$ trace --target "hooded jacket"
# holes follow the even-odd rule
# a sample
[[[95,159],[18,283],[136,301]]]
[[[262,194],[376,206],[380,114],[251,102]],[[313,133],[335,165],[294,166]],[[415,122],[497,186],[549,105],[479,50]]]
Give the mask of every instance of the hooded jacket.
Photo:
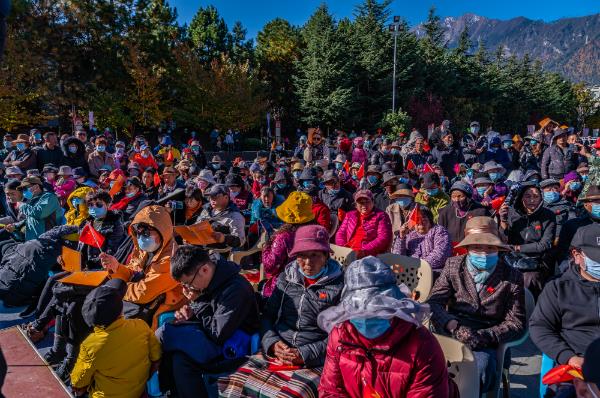
[[[78,167],[82,167],[89,172],[89,166],[87,161],[85,144],[78,139],[74,137],[70,137],[63,141],[61,146],[63,153],[63,165],[69,165],[72,169]],[[73,145],[73,144],[77,146],[77,152],[74,154],[69,152],[69,145]]]
[[[291,347],[297,348],[306,366],[310,368],[322,366],[324,362],[328,334],[317,325],[317,315],[325,309],[338,304],[343,286],[343,275],[340,264],[330,258],[327,263],[327,272],[312,285],[305,287],[304,278],[299,269],[299,265],[294,261],[287,265],[285,271],[279,276],[276,289],[270,297],[265,308],[261,326],[262,332],[262,348],[266,354],[277,341],[282,341]]]
[[[573,265],[559,278],[548,282],[540,296],[530,321],[530,332],[531,338],[538,348],[544,353],[560,364],[566,364],[572,356],[583,356],[590,343],[600,337],[600,282],[588,281],[581,276],[577,265]]]
[[[260,318],[253,288],[247,280],[239,274],[240,269],[238,265],[232,262],[220,259],[215,262],[216,266],[214,275],[208,286],[198,298],[190,304],[196,320],[200,322],[200,328],[208,338],[218,345],[222,345],[233,335],[235,331],[240,329],[250,335],[258,331]]]
[[[132,224],[144,223],[156,229],[162,237],[162,247],[149,259],[150,254],[140,249],[137,242],[137,237],[134,231],[130,229],[130,234],[132,238],[134,247],[127,265],[120,264],[116,272],[112,274],[112,278],[120,278],[129,284],[123,300],[138,304],[148,304],[152,302],[161,294],[165,293],[165,299],[154,314],[153,329],[157,326],[157,317],[163,312],[176,310],[182,306],[185,300],[179,283],[173,279],[170,273],[170,263],[172,254],[176,248],[176,244],[173,238],[173,226],[168,212],[163,206],[151,205],[140,210],[135,217]],[[136,278],[135,282],[131,281],[135,274],[140,272],[144,274],[140,279]]]
[[[444,354],[435,337],[423,326],[417,328],[414,324],[394,318],[390,329],[376,339],[365,339],[349,321],[345,322],[335,327],[330,334],[325,364],[319,386],[319,396],[331,398],[367,397],[364,385],[365,379],[381,397],[392,398],[414,398],[449,397],[448,375]]]
[[[78,228],[74,226],[58,226],[42,234],[36,239],[32,239],[22,243],[13,242],[6,242],[2,247],[1,251],[2,257],[0,261],[0,297],[6,305],[19,306],[28,304],[40,294],[48,277],[48,272],[56,263],[56,259],[62,251],[61,239],[64,235],[76,233]]]
[[[67,212],[65,213],[66,225],[77,226],[77,227],[81,226],[84,221],[86,221],[89,216],[87,204],[86,206],[85,202],[85,198],[88,193],[94,191],[89,187],[80,187],[73,191],[69,196],[67,202]],[[65,238],[72,241],[78,241],[79,237],[78,233],[70,235]],[[72,202],[75,198],[81,199],[82,202],[76,209]]]
[[[43,192],[42,194],[34,197],[29,201],[20,206],[20,213],[26,218],[15,225],[19,228],[25,224],[25,240],[37,239],[43,233],[49,230],[58,224],[63,215],[63,210],[60,206],[58,198],[54,193],[48,192]]]

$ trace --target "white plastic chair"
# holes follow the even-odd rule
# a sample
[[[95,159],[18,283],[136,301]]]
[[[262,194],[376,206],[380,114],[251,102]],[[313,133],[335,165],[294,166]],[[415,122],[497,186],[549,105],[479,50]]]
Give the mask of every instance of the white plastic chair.
[[[433,282],[433,274],[430,265],[424,260],[417,258],[390,253],[386,253],[376,256],[386,264],[391,266],[397,278],[398,284],[403,283],[414,293],[416,292],[416,300],[420,302],[425,302],[428,298],[432,288]]]
[[[479,398],[479,377],[477,367],[473,353],[466,345],[452,338],[441,335],[434,334],[443,351],[446,360],[448,364],[448,371],[449,375],[457,385],[460,393],[460,398]]]
[[[524,289],[525,297],[525,311],[526,319],[525,330],[522,336],[516,340],[504,343],[499,345],[496,352],[497,362],[497,374],[498,386],[494,390],[484,394],[484,398],[496,398],[499,396],[500,384],[501,382],[503,386],[503,398],[510,398],[510,384],[509,369],[504,369],[504,362],[505,354],[507,349],[521,345],[526,341],[529,335],[529,320],[535,308],[535,300],[533,294],[528,289]]]
[[[351,263],[356,260],[356,253],[350,248],[340,246],[333,244],[329,244],[332,252],[332,258],[341,264],[344,269]]]

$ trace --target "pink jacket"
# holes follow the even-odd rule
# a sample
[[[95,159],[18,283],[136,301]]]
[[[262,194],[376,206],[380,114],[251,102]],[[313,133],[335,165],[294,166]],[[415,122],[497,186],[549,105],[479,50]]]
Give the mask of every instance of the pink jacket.
[[[355,163],[353,162],[363,163],[367,161],[368,155],[366,151],[362,148],[354,148],[352,152],[352,162]]]
[[[288,231],[279,232],[275,234],[272,241],[263,249],[262,256],[262,263],[264,267],[265,275],[268,279],[264,285],[262,293],[263,297],[270,297],[276,286],[278,275],[284,270],[286,265],[291,261],[289,255],[293,246],[295,231],[286,230]]]
[[[319,397],[336,398],[359,398],[365,396],[365,382],[382,397],[391,398],[445,398],[449,396],[449,382],[445,359],[442,350],[434,336],[424,327],[419,327],[396,318],[392,322],[391,328],[380,337],[373,339],[367,339],[360,335],[351,323],[347,321],[337,326],[331,331],[328,342],[326,359],[319,386]],[[372,354],[372,360],[367,356]]]
[[[367,216],[362,225],[365,232],[365,236],[363,240],[361,249],[365,256],[373,255],[374,256],[384,253],[389,249],[392,241],[392,229],[391,222],[388,215],[384,212],[378,209],[374,208],[371,214]],[[346,247],[353,235],[358,225],[360,216],[357,210],[348,212],[336,234],[335,241],[337,245]]]
[[[75,190],[76,186],[76,183],[74,179],[69,179],[67,180],[61,184],[54,184],[54,190],[56,194],[59,198],[62,201],[66,200],[71,193]]]

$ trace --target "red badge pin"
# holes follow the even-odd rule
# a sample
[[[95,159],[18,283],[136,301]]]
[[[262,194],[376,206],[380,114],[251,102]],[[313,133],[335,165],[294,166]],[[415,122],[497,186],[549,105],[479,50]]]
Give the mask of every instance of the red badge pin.
[[[319,299],[325,299],[327,298],[327,294],[324,292],[320,292],[319,295]]]
[[[495,293],[493,292],[495,291],[494,287],[490,286],[488,286],[486,290],[489,294]]]

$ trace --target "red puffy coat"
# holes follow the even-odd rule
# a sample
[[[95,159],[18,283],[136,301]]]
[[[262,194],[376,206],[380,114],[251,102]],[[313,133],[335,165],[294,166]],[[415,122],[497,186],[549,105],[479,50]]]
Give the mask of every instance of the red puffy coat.
[[[329,232],[331,228],[331,216],[330,209],[322,202],[313,197],[312,211],[315,216],[316,223],[324,227]]]
[[[375,256],[384,253],[390,248],[392,241],[392,229],[391,222],[388,215],[384,212],[375,208],[364,220],[362,226],[364,230],[364,237],[361,248],[364,256]],[[346,248],[348,243],[353,236],[359,222],[360,215],[356,209],[347,213],[336,234],[335,240],[335,244]]]
[[[445,398],[449,396],[449,382],[444,354],[435,337],[424,327],[417,328],[414,324],[395,318],[389,330],[380,337],[370,340],[365,338],[347,321],[335,327],[329,337],[326,359],[318,390],[320,397],[335,398],[364,398],[367,389],[372,388],[383,398]]]

